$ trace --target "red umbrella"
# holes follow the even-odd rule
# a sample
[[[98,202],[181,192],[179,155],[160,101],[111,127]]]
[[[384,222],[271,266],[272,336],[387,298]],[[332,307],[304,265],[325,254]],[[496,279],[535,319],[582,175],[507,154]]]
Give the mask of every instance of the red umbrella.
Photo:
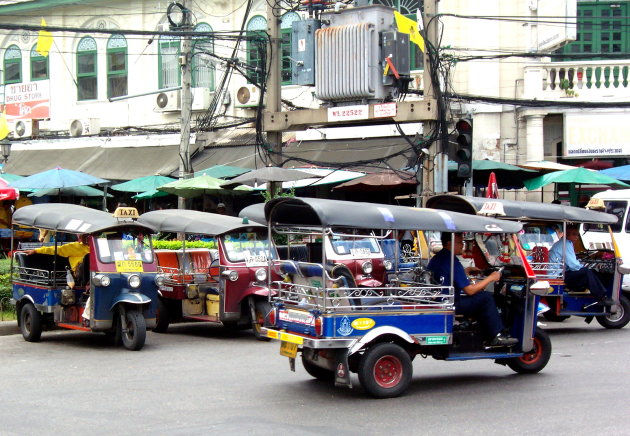
[[[497,180],[496,181],[496,176],[494,172],[491,172],[489,176],[488,185],[486,191],[486,198],[499,198]]]
[[[19,199],[19,190],[15,188],[8,187],[8,182],[1,178],[0,179],[0,200],[15,200]]]
[[[380,173],[366,174],[367,175],[340,184],[333,188],[346,191],[386,191],[398,187],[412,187],[417,185],[415,174],[403,172],[385,171]]]

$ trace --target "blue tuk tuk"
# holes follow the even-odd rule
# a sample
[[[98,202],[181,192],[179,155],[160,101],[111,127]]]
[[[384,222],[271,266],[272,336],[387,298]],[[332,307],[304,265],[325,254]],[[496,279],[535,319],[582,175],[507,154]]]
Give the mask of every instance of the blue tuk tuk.
[[[334,381],[336,385],[352,387],[351,373],[358,373],[360,383],[370,395],[381,398],[398,396],[405,392],[412,378],[412,359],[418,355],[443,360],[492,359],[520,373],[537,373],[547,364],[551,353],[551,343],[546,333],[536,326],[537,296],[532,292],[536,287],[536,280],[524,256],[515,261],[508,275],[492,290],[505,325],[517,341],[515,345],[490,347],[484,341],[477,321],[456,316],[454,304],[454,287],[449,283],[443,284],[427,279],[428,275],[422,273],[423,281],[417,281],[405,273],[390,279],[388,284],[377,287],[359,287],[343,264],[328,263],[324,250],[321,263],[280,260],[270,261],[269,267],[281,276],[282,280],[270,282],[269,286],[276,291],[263,333],[281,343],[280,354],[289,358],[291,370],[295,370],[296,355],[300,351],[305,370],[314,377],[323,380]],[[447,232],[463,232],[505,234],[518,232],[523,227],[517,223],[442,211],[397,206],[308,198],[278,198],[267,202],[264,210],[270,233],[281,235],[320,235],[353,237],[363,239],[367,236],[389,238],[390,231],[414,229]]]
[[[161,278],[158,274],[151,243],[152,228],[133,221],[138,215],[134,208],[120,208],[113,214],[72,204],[47,203],[26,206],[17,210],[13,216],[13,224],[45,230],[53,235],[54,242],[37,247],[20,247],[12,253],[11,275],[13,292],[12,300],[18,314],[18,324],[25,340],[33,342],[40,340],[43,328],[53,326],[81,331],[104,332],[117,344],[121,342],[128,350],[140,350],[145,343],[146,329],[154,327],[156,322],[157,292]],[[63,243],[74,238],[79,240]]]

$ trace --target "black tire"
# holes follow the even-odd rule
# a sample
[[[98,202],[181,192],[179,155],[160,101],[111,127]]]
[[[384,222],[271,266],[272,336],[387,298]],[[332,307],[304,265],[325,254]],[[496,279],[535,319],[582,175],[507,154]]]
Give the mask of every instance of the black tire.
[[[412,378],[412,362],[410,356],[401,346],[391,343],[380,343],[368,349],[361,358],[359,363],[358,372],[360,383],[367,392],[374,397],[379,398],[390,398],[399,396],[406,391]]]
[[[549,321],[550,322],[561,322],[565,320],[570,318],[570,315],[557,315],[550,310],[548,311],[547,311],[542,314],[545,320]]]
[[[622,295],[620,298],[620,304],[618,305],[617,312],[613,314],[607,315],[601,315],[596,317],[599,324],[606,328],[611,329],[618,329],[622,328],[627,325],[630,320],[630,302],[627,297]]]
[[[304,354],[302,354],[302,362],[305,369],[307,373],[318,380],[327,382],[331,382],[335,380],[335,375],[334,371],[318,366],[312,362],[308,359],[304,357]]]
[[[146,325],[144,317],[138,310],[133,309],[131,310],[127,310],[125,314],[125,325],[121,325],[121,335],[123,346],[127,349],[133,351],[140,350],[144,345],[146,337]]]
[[[170,313],[168,305],[163,299],[158,297],[158,306],[156,316],[156,325],[153,329],[154,332],[160,333],[164,333],[166,332],[171,321]]]
[[[24,339],[30,342],[36,342],[40,339],[42,331],[42,316],[32,303],[28,303],[23,305],[20,311],[20,329]]]
[[[262,334],[261,330],[264,325],[264,320],[271,310],[271,305],[266,299],[256,298],[253,296],[249,296],[248,302],[250,313],[251,326],[255,339],[261,341],[270,341],[270,339]]]
[[[543,330],[539,328],[536,328],[533,340],[534,340],[534,348],[530,351],[525,353],[520,357],[514,358],[507,360],[507,365],[516,372],[522,374],[530,374],[539,372],[545,367],[551,357],[552,347],[548,334]]]

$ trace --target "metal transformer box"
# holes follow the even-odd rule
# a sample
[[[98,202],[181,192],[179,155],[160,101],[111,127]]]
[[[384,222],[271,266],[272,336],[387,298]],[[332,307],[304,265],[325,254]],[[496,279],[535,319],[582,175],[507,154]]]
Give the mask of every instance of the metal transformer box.
[[[292,75],[292,80],[295,85],[311,86],[315,84],[315,50],[314,43],[315,39],[314,35],[316,30],[320,28],[320,20],[312,19],[293,21],[292,26],[292,45],[291,49]]]

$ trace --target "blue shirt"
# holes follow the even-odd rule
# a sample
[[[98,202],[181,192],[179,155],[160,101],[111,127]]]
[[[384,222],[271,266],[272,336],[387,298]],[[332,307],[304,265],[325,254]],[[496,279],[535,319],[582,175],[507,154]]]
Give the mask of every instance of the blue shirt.
[[[441,249],[429,262],[427,269],[432,272],[435,279],[445,286],[451,286],[451,281],[450,269],[451,261],[451,252],[447,249]],[[459,295],[463,289],[470,284],[470,282],[463,266],[456,256],[453,270],[454,274],[454,278],[453,285],[455,289],[455,304],[459,304]]]
[[[578,260],[575,253],[574,246],[572,241],[566,240],[566,253],[564,261],[567,270],[572,271],[579,271],[582,267],[581,263]],[[549,252],[549,261],[552,263],[563,264],[563,257],[562,255],[564,238],[561,238],[560,240],[553,244]],[[559,275],[562,272],[557,269],[555,273]]]

